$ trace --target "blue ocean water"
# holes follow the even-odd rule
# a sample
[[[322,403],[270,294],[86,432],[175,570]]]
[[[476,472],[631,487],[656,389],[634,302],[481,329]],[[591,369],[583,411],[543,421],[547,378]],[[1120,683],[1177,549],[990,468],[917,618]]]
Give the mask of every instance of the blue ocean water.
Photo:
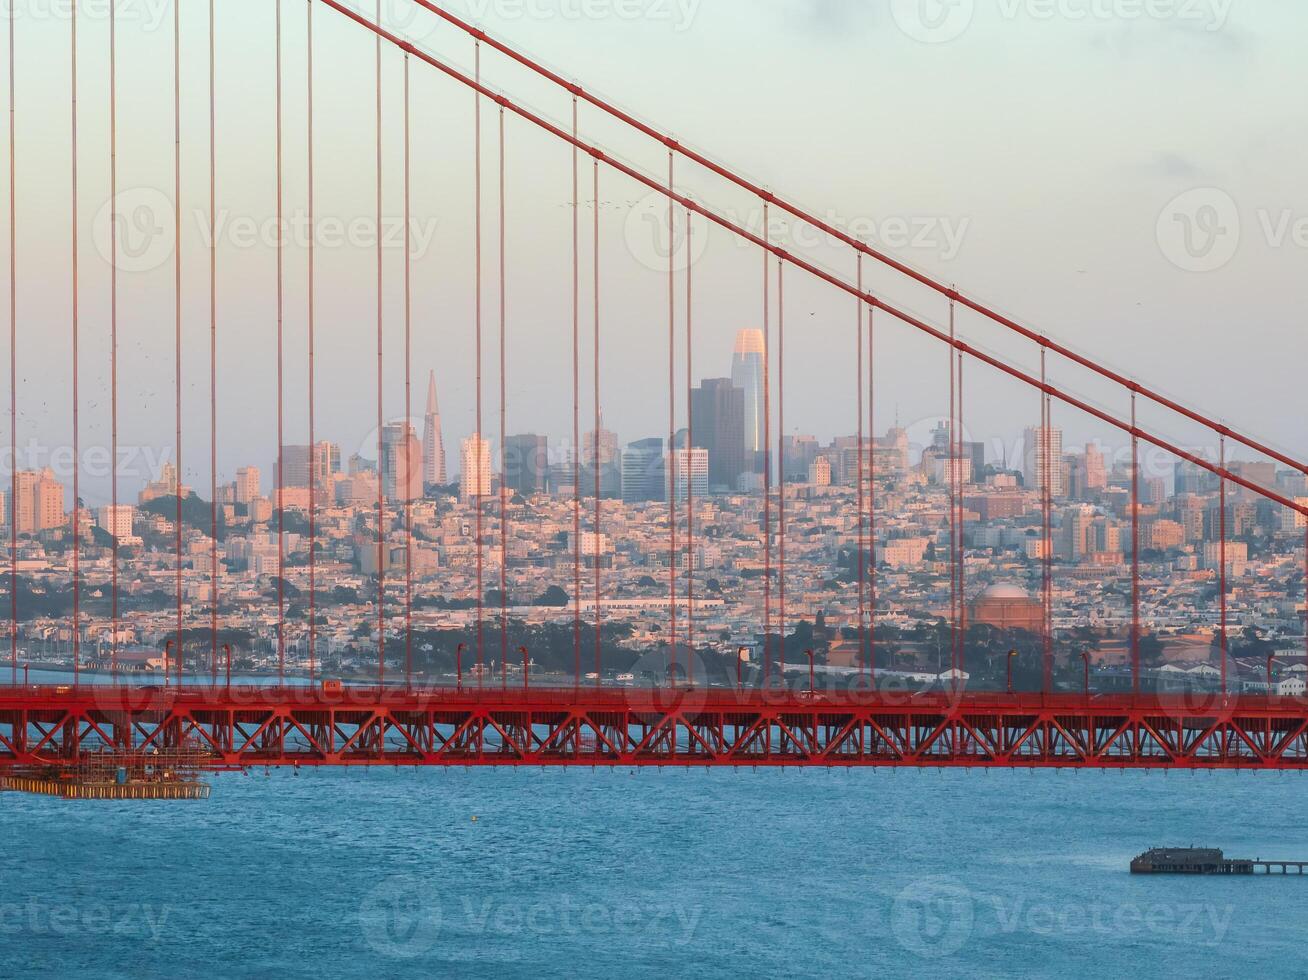
[[[1150,845],[1213,845],[1242,857],[1308,859],[1306,783],[1294,775],[889,771],[517,771],[440,769],[223,775],[208,802],[88,804],[0,793],[3,886],[0,890],[0,977],[261,977],[814,976],[1308,976],[1308,878],[1132,877],[1128,859]]]

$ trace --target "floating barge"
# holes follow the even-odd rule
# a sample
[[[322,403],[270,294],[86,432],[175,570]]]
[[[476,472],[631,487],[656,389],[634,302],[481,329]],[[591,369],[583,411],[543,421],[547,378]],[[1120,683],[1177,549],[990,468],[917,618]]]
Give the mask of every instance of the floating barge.
[[[1227,858],[1221,849],[1201,848],[1153,848],[1139,855],[1131,861],[1130,870],[1132,874],[1243,875],[1295,874],[1304,875],[1308,861],[1270,861]]]

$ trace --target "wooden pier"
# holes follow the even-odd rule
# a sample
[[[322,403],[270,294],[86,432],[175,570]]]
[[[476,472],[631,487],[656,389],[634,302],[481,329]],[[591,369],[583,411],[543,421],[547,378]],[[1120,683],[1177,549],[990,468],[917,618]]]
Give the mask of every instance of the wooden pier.
[[[1249,875],[1304,875],[1308,861],[1292,861],[1226,858],[1221,849],[1201,848],[1154,848],[1132,859],[1130,869],[1133,874]]]

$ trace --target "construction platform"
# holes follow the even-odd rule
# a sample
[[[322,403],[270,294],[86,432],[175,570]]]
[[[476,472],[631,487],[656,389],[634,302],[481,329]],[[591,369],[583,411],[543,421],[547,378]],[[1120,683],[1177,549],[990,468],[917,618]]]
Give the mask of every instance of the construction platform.
[[[184,800],[207,799],[211,791],[210,785],[197,781],[118,783],[85,783],[63,779],[16,776],[0,777],[0,789],[26,793],[82,800]]]
[[[208,799],[212,788],[200,779],[201,754],[195,744],[160,750],[104,750],[83,753],[72,765],[35,767],[0,775],[0,790],[80,800],[189,800]]]

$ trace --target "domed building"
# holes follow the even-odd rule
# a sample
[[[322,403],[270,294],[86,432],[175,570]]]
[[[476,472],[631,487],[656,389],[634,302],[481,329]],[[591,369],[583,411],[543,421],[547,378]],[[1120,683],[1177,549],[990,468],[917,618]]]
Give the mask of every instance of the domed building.
[[[1043,631],[1044,620],[1042,603],[1030,596],[1026,590],[1013,583],[995,583],[983,590],[971,603],[970,622],[982,623],[1006,630],[1019,629],[1034,633]]]

